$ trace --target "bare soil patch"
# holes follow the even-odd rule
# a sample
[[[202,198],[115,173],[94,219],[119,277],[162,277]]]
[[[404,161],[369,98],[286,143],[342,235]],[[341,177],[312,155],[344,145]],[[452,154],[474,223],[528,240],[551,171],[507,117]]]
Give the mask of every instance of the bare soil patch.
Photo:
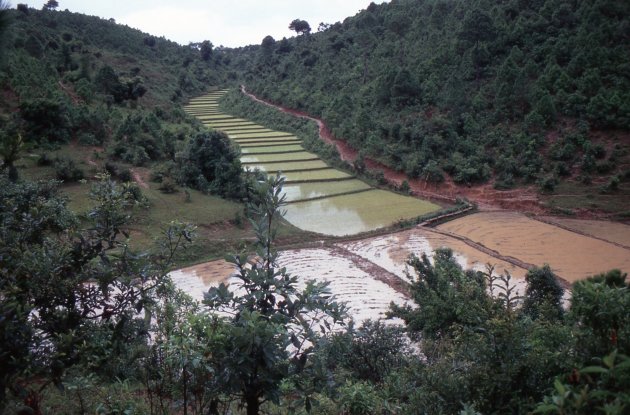
[[[133,178],[136,183],[142,188],[147,189],[150,187],[147,183],[150,174],[150,170],[145,168],[134,168],[130,170]]]

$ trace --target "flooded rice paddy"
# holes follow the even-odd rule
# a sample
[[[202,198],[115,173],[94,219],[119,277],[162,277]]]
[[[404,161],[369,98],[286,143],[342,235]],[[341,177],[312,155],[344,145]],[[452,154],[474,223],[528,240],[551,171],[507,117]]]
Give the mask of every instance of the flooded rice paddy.
[[[274,175],[280,171],[286,179],[285,187],[286,199],[289,203],[285,208],[287,212],[285,218],[294,225],[305,230],[331,235],[349,235],[389,226],[397,221],[414,218],[440,209],[441,207],[427,201],[373,188],[350,174],[330,167],[316,155],[303,149],[300,138],[288,132],[275,131],[243,118],[234,117],[221,111],[217,102],[226,91],[217,91],[194,99],[184,108],[188,113],[199,118],[204,125],[225,132],[241,148],[241,162],[244,168],[251,170],[257,169]]]
[[[509,272],[520,294],[525,290],[524,278],[529,267],[548,264],[557,275],[568,284],[614,268],[630,273],[630,226],[611,222],[549,217],[532,218],[519,213],[506,211],[489,211],[468,215],[440,225],[433,229],[420,227],[386,235],[345,242],[329,243],[318,248],[282,251],[278,262],[299,278],[302,285],[309,279],[330,281],[332,290],[339,300],[348,303],[351,315],[358,321],[385,316],[390,300],[400,305],[406,302],[406,274],[411,272],[406,263],[411,254],[431,256],[436,249],[443,247],[452,249],[455,257],[462,267],[485,271],[487,264],[494,265],[495,274]],[[438,209],[436,205],[420,200],[373,188],[349,174],[332,168],[302,147],[300,139],[288,133],[274,131],[246,120],[232,117],[219,111],[216,102],[221,93],[215,93],[197,99],[187,108],[188,112],[201,118],[204,124],[224,131],[241,147],[243,167],[273,174],[280,172],[286,179],[285,190],[288,203],[285,207],[287,220],[302,229],[330,235],[351,235],[390,225],[398,220],[416,217]],[[227,281],[234,268],[222,260],[172,272],[175,283],[199,300],[209,287]]]
[[[282,172],[282,175],[285,179],[287,183],[302,181],[325,180],[334,180],[349,179],[353,177],[349,174],[332,168],[323,168],[325,169],[309,170],[303,170],[288,172]]]
[[[349,315],[353,317],[355,321],[361,322],[366,320],[384,318],[391,302],[401,305],[409,303],[407,298],[384,282],[379,280],[358,266],[352,259],[337,255],[332,249],[314,249],[290,250],[281,252],[278,260],[279,266],[287,268],[287,272],[298,277],[298,288],[303,290],[307,281],[312,280],[319,282],[329,282],[331,291],[335,295],[335,299],[346,304],[349,309]],[[234,291],[238,279],[229,276],[236,271],[233,265],[221,260],[170,272],[170,275],[176,285],[197,300],[201,301],[205,292],[211,287],[224,283],[231,285]]]
[[[515,258],[525,263],[539,266],[547,263],[557,275],[570,283],[617,267],[625,272],[630,272],[630,249],[531,218],[517,212],[480,212],[439,225],[437,229],[479,244],[504,256]],[[629,226],[610,223],[616,230],[617,238],[621,239],[630,238]],[[587,227],[594,233],[602,233],[606,227],[599,228],[585,221],[575,221],[571,224],[576,228]]]
[[[403,219],[419,216],[434,211],[434,205],[423,206],[415,199],[378,189],[371,189],[363,192],[331,197],[305,202],[298,202],[288,205],[285,218],[305,230],[337,236],[350,235],[384,227]]]

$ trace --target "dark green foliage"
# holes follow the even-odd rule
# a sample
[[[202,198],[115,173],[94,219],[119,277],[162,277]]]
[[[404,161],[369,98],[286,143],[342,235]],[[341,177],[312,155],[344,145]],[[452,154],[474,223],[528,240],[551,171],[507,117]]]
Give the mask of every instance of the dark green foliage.
[[[137,203],[138,192],[127,186],[119,187],[105,177],[92,190],[95,205],[88,215],[91,225],[89,230],[80,230],[75,216],[65,208],[65,201],[57,195],[55,182],[12,184],[2,175],[0,179],[0,295],[2,299],[0,325],[0,411],[4,409],[6,392],[22,398],[26,405],[36,411],[42,387],[52,382],[59,386],[70,367],[82,367],[90,371],[118,366],[115,375],[119,375],[134,346],[146,344],[147,326],[145,320],[137,317],[139,312],[151,307],[154,291],[165,283],[166,270],[175,250],[180,246],[178,235],[188,238],[187,229],[171,232],[170,249],[153,257],[146,263],[131,253],[122,236],[122,227],[129,219],[128,209]]]
[[[167,177],[162,180],[158,189],[164,193],[170,194],[171,193],[176,193],[178,190],[176,184],[171,178]]]
[[[26,140],[36,143],[64,143],[70,140],[71,134],[71,124],[68,115],[68,108],[67,103],[60,99],[42,99],[27,100],[20,103],[20,114],[23,121],[23,127]]]
[[[525,277],[527,284],[527,288],[523,305],[523,312],[534,319],[541,318],[561,318],[563,314],[562,301],[564,290],[558,282],[558,278],[552,271],[547,264],[541,268],[537,268],[529,270]]]
[[[136,100],[143,96],[147,90],[142,81],[142,78],[135,76],[131,78],[120,78],[110,66],[103,66],[96,75],[95,82],[101,93],[112,96],[114,100],[114,102],[119,104],[126,100]]]
[[[630,407],[630,359],[627,355],[619,354],[616,350],[602,358],[594,359],[593,363],[574,370],[569,374],[565,375],[562,380],[557,379],[554,384],[554,391],[541,403],[536,407],[535,414],[626,414]]]
[[[43,10],[53,10],[60,6],[57,0],[48,0],[43,6]]]
[[[200,53],[201,57],[204,61],[208,61],[211,59],[212,55],[212,50],[213,46],[211,42],[207,40],[206,40],[201,43],[200,48]]]
[[[113,178],[121,182],[132,182],[132,177],[131,172],[129,168],[123,167],[115,163],[111,162],[106,162],[104,167],[107,173]]]
[[[1,66],[0,85],[5,94],[0,106],[0,114],[4,119],[11,115],[12,131],[22,135],[25,145],[49,148],[72,141],[84,145],[105,147],[110,157],[135,165],[145,165],[154,161],[174,160],[177,143],[204,128],[182,112],[179,102],[204,91],[211,85],[220,81],[225,74],[217,69],[228,52],[213,50],[209,41],[196,45],[182,46],[162,38],[156,38],[107,20],[64,11],[55,12],[25,8],[21,11],[8,10],[2,15],[13,20],[6,37],[2,35],[3,53],[7,58]]]
[[[0,64],[4,63],[3,62],[4,48],[5,46],[4,41],[6,37],[6,33],[11,23],[11,19],[8,10],[10,5],[3,0],[0,3]]]
[[[464,272],[454,259],[452,251],[448,249],[441,249],[434,252],[434,266],[425,253],[422,258],[412,257],[409,261],[416,275],[408,275],[412,285],[412,297],[416,303],[422,304],[422,309],[415,309],[408,307],[392,306],[392,315],[403,319],[411,333],[417,333],[428,338],[438,338],[449,335],[454,326],[474,326],[478,319],[487,318],[488,306],[487,302],[485,278],[479,273],[471,272]]]
[[[412,410],[431,413],[457,413],[466,402],[482,413],[525,413],[549,390],[551,377],[568,369],[573,361],[565,354],[570,347],[571,331],[556,320],[531,320],[519,305],[521,299],[515,294],[509,274],[495,276],[491,266],[486,273],[461,270],[449,250],[437,250],[432,264],[425,255],[422,259],[411,258],[409,262],[417,273],[417,279],[412,278],[412,295],[418,309],[392,306],[392,314],[405,320],[410,335],[419,337],[426,363],[406,379],[419,385],[409,398]],[[541,300],[529,300],[544,304],[546,296]]]
[[[459,183],[472,185],[498,176],[504,188],[534,182],[549,173],[539,167],[549,161],[544,149],[549,133],[566,123],[571,131],[583,121],[598,129],[618,128],[627,131],[630,118],[630,78],[623,69],[630,65],[629,55],[624,48],[630,10],[627,3],[550,0],[531,3],[517,2],[418,1],[401,0],[371,8],[309,36],[308,43],[300,36],[277,43],[240,49],[237,68],[249,90],[266,99],[323,118],[334,134],[374,158],[415,177],[419,176],[428,162],[433,159]],[[576,145],[573,157],[581,157],[583,149]],[[514,163],[498,163],[501,157],[512,158]],[[571,168],[562,171],[560,177],[570,177]],[[582,134],[592,136],[588,127]]]
[[[555,188],[558,184],[558,178],[553,174],[551,174],[540,178],[538,182],[539,182],[540,191],[546,193],[552,193],[555,189]]]
[[[298,34],[309,34],[311,30],[310,26],[307,21],[299,19],[295,19],[289,24],[289,29],[294,31]]]
[[[201,190],[230,198],[239,198],[244,196],[244,186],[241,174],[241,168],[238,149],[232,144],[226,134],[218,131],[199,132],[189,139],[184,150],[178,158],[179,180],[181,184]]]
[[[627,311],[630,306],[630,287],[626,282],[626,274],[615,270],[594,277],[589,280],[577,282],[573,288],[572,299],[572,304],[568,317],[580,327],[579,336],[579,350],[584,357],[605,355],[616,349],[625,354],[630,352],[630,324],[627,318]]]
[[[405,337],[402,328],[398,326],[390,326],[378,321],[368,320],[359,327],[350,326],[347,331],[335,335],[324,345],[319,353],[325,353],[325,357],[320,355],[318,359],[324,359],[330,365],[330,369],[341,368],[350,373],[355,379],[377,383],[385,381],[389,374],[394,373],[405,365],[411,352],[408,340]]]
[[[239,291],[231,291],[223,282],[219,287],[211,288],[205,296],[204,303],[214,311],[227,311],[232,316],[225,320],[229,328],[226,341],[228,353],[224,365],[224,387],[227,392],[238,396],[247,408],[247,414],[258,414],[262,400],[278,403],[280,399],[280,384],[291,375],[304,370],[318,338],[316,330],[320,327],[323,334],[343,318],[343,307],[332,301],[327,283],[308,282],[302,291],[297,288],[297,278],[288,274],[285,268],[278,268],[277,253],[273,244],[282,214],[280,209],[285,200],[282,191],[283,179],[279,176],[260,183],[256,189],[252,189],[253,199],[248,208],[257,240],[257,260],[250,266],[245,255],[235,256],[229,259],[238,267]]]
[[[54,160],[53,164],[55,169],[56,178],[64,182],[75,182],[80,180],[84,178],[84,173],[76,164],[72,159],[65,157],[59,157]]]

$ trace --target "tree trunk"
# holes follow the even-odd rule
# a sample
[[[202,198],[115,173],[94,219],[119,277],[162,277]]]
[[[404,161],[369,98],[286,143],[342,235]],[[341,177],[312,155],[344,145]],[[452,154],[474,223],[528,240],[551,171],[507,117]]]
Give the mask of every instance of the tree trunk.
[[[251,394],[253,395],[247,395],[245,396],[247,411],[247,415],[257,415],[259,414],[259,410],[260,404],[258,396],[255,394]]]

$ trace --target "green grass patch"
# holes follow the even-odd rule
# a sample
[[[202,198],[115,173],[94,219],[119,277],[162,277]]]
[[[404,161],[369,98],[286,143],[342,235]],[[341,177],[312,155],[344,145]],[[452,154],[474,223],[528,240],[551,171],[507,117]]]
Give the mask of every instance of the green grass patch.
[[[292,182],[314,181],[333,180],[339,180],[348,179],[354,177],[349,174],[332,168],[326,168],[328,169],[306,170],[282,173],[289,185]],[[274,175],[276,173],[270,173]]]
[[[304,151],[299,152],[280,154],[259,155],[241,156],[241,163],[262,163],[285,162],[300,161],[305,160],[309,161],[318,159],[315,154]]]
[[[292,144],[290,145],[264,146],[248,147],[242,147],[241,150],[242,154],[259,154],[274,153],[295,152],[304,151],[304,149],[301,145],[297,144]]]
[[[617,190],[610,192],[601,192],[605,184],[600,183],[586,184],[570,181],[566,181],[558,184],[555,189],[553,194],[545,195],[541,197],[552,210],[562,211],[566,212],[583,209],[594,210],[614,215],[619,215],[628,210],[628,202],[630,199],[630,183],[625,182],[620,184]]]

